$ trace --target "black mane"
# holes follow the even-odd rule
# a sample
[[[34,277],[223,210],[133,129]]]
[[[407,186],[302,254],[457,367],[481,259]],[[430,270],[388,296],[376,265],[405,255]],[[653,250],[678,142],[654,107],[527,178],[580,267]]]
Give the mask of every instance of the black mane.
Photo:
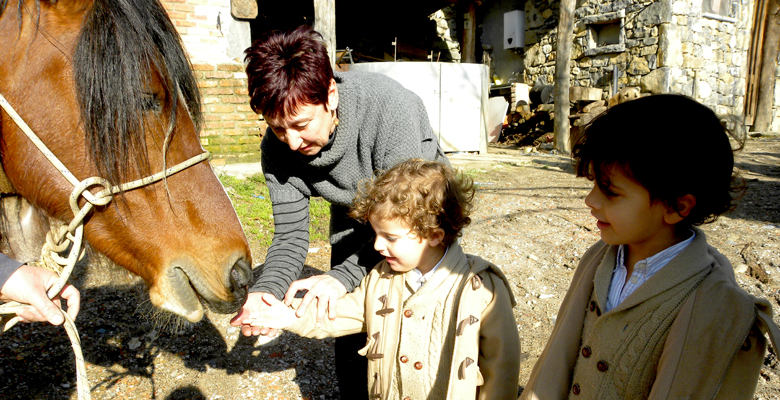
[[[86,18],[73,56],[77,90],[82,118],[90,149],[103,176],[114,183],[118,183],[131,166],[139,166],[142,173],[148,173],[144,127],[144,110],[149,108],[150,95],[148,85],[154,69],[158,72],[166,95],[161,110],[169,112],[171,127],[175,124],[175,113],[180,91],[199,132],[201,120],[200,95],[189,62],[184,52],[180,38],[159,0],[96,0]]]
[[[202,121],[199,91],[180,38],[159,0],[96,0],[84,19],[83,26],[73,56],[74,74],[82,124],[87,136],[88,151],[96,163],[100,175],[114,184],[121,183],[129,172],[149,173],[145,128],[153,121],[148,110],[154,106],[156,100],[152,98],[149,84],[156,70],[163,87],[165,101],[159,109],[167,114],[171,127],[175,125],[175,112],[180,93],[199,132]],[[8,0],[0,0],[0,15],[7,6]],[[41,5],[36,2],[39,11]]]

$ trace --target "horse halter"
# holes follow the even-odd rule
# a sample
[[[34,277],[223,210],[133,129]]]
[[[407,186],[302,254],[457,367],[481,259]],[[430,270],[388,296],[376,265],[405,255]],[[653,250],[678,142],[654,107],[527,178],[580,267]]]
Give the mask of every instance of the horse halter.
[[[48,291],[49,298],[56,297],[65,285],[76,263],[84,254],[83,244],[83,220],[95,206],[102,206],[108,204],[116,193],[134,189],[155,183],[207,159],[211,153],[206,151],[174,166],[152,175],[113,187],[106,179],[99,177],[92,177],[79,181],[39,138],[18,114],[1,93],[0,95],[0,105],[16,124],[55,167],[74,187],[69,200],[75,218],[65,227],[53,227],[47,236],[47,241],[42,250],[41,259],[48,264],[56,264],[62,269],[58,281]],[[62,312],[65,319],[64,326],[71,340],[76,357],[77,376],[79,399],[90,399],[89,386],[80,345],[80,340],[74,324],[67,313]],[[10,302],[0,305],[0,314],[12,314],[25,305],[14,302]],[[5,325],[0,333],[11,328],[19,319],[14,318]],[[73,244],[67,258],[59,255],[68,248],[69,242]],[[104,189],[93,194],[89,189],[98,185]],[[87,200],[83,207],[79,208],[78,201],[81,196]]]
[[[72,234],[75,230],[74,224],[79,224],[94,205],[100,206],[108,204],[116,193],[131,190],[157,182],[177,173],[189,167],[208,159],[210,153],[206,151],[174,166],[155,174],[120,185],[112,186],[106,179],[98,177],[92,177],[79,181],[40,139],[16,112],[7,100],[0,93],[0,105],[18,126],[55,167],[74,187],[70,197],[70,205],[75,217],[71,222],[68,229]],[[94,186],[102,186],[103,190],[94,194],[87,189]],[[88,201],[82,209],[78,205],[78,199],[83,196]]]

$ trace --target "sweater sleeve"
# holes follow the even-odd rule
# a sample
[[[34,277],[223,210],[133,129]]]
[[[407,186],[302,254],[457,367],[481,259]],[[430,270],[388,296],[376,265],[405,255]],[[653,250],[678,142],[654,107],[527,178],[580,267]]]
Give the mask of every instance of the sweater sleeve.
[[[283,299],[286,292],[292,282],[300,277],[308,252],[309,240],[309,197],[294,186],[278,171],[270,158],[266,156],[265,147],[262,158],[262,165],[272,204],[272,209],[274,221],[274,234],[271,245],[268,250],[260,276],[253,286],[250,292],[265,292],[273,294],[277,299]]]
[[[15,273],[24,263],[14,260],[4,254],[0,253],[0,290],[4,286],[6,282],[14,272]]]

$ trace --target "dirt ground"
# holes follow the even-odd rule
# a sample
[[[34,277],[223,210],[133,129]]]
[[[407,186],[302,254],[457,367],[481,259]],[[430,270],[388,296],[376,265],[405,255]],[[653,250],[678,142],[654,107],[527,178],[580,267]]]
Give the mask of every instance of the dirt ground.
[[[91,266],[80,271],[75,281],[82,291],[82,310],[77,321],[94,399],[338,399],[338,393],[333,365],[333,341],[304,339],[288,333],[261,347],[227,324],[231,316],[210,314],[199,324],[182,324],[154,315],[140,285],[121,270]],[[522,340],[521,388],[525,384],[555,322],[557,311],[581,254],[600,237],[583,199],[591,188],[588,181],[574,178],[568,157],[536,153],[510,147],[491,147],[488,156],[452,155],[452,163],[470,172],[479,188],[473,223],[466,229],[461,243],[467,252],[477,254],[499,265],[509,278],[518,304],[514,313]],[[749,188],[736,211],[703,228],[711,244],[720,249],[734,264],[739,283],[750,293],[770,299],[775,307],[775,321],[780,321],[780,193],[780,138],[774,137],[751,139],[737,161]],[[76,399],[73,355],[64,330],[38,324],[18,326],[0,338],[0,399]],[[780,399],[780,366],[773,350],[767,356],[758,385],[755,399]],[[329,249],[326,243],[313,243],[307,263],[306,274],[320,273],[328,267]],[[263,261],[265,249],[252,249],[256,262]]]

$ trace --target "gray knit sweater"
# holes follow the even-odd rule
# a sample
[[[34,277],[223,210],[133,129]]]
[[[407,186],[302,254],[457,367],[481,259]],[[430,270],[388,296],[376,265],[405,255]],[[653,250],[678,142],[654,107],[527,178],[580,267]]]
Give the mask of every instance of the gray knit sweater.
[[[12,259],[4,254],[0,253],[0,290],[13,273],[15,273],[18,268],[24,264]]]
[[[275,234],[267,254],[261,276],[252,288],[251,292],[269,292],[281,300],[292,281],[299,278],[307,255],[309,243],[309,197],[320,196],[331,203],[330,241],[332,248],[331,269],[328,273],[344,285],[351,292],[366,274],[381,258],[373,249],[374,233],[370,226],[358,223],[347,216],[347,210],[353,199],[360,181],[371,177],[375,171],[388,169],[398,162],[410,158],[421,158],[442,161],[449,164],[430,125],[426,111],[420,98],[390,78],[380,74],[361,72],[335,73],[339,97],[338,114],[340,122],[327,145],[316,156],[307,156],[292,151],[268,129],[262,141],[262,165],[273,206]]]

